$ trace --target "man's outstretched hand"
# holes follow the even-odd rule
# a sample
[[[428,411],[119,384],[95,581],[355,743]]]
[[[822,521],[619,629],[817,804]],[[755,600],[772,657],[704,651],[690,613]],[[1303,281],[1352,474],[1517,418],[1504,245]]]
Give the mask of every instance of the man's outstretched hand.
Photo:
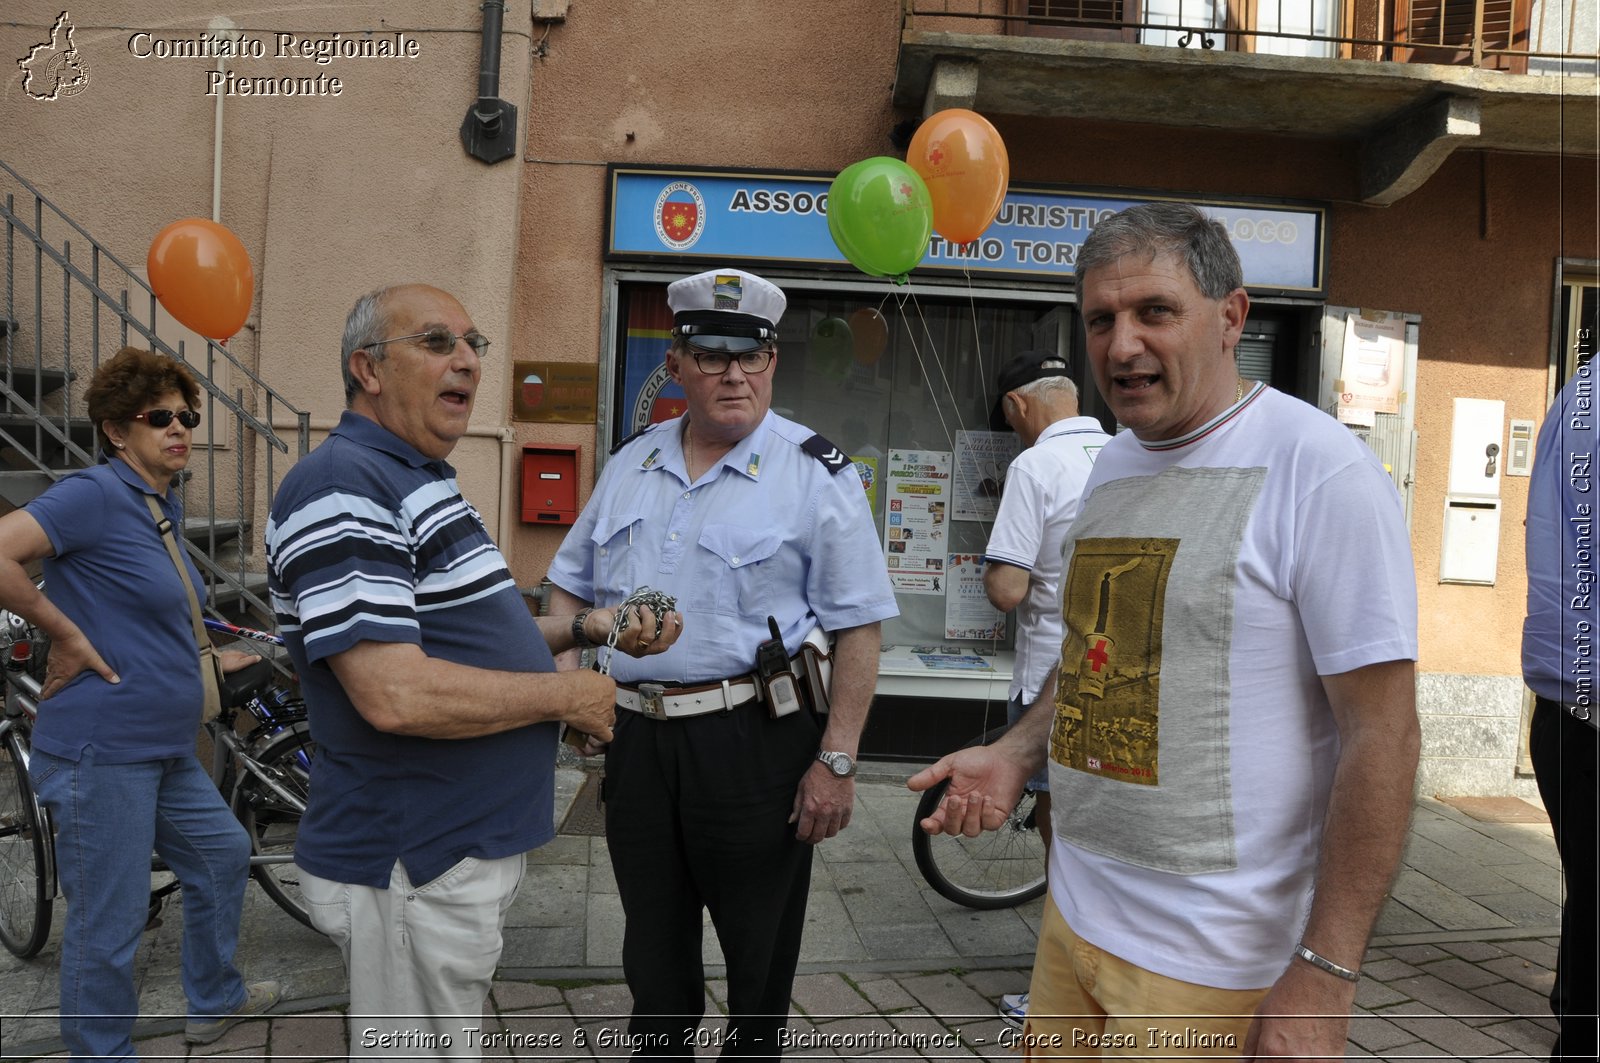
[[[1028,767],[1001,745],[968,747],[949,755],[910,778],[906,785],[913,791],[926,791],[947,778],[949,783],[943,799],[932,815],[922,820],[919,825],[927,833],[975,837],[984,830],[998,829],[1016,806],[1030,773]]]

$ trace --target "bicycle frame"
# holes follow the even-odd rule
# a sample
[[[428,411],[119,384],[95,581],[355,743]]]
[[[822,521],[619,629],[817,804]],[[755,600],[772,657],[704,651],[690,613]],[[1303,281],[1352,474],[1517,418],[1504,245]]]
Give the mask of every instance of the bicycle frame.
[[[265,772],[232,727],[240,711],[248,712],[259,726],[251,731],[250,737],[279,732],[297,721],[279,719],[263,699],[264,688],[255,692],[241,705],[224,708],[223,713],[203,726],[213,740],[213,756],[209,771],[210,778],[220,789],[230,758],[240,771],[235,780],[232,793],[225,794],[231,808],[246,771],[292,808],[304,813],[304,803]],[[16,725],[20,716],[36,720],[42,685],[25,671],[13,667],[6,674],[5,717],[0,722],[0,735],[15,728],[22,740],[18,744],[25,768],[31,758],[31,742],[26,728]],[[283,639],[269,633],[207,618],[205,622],[208,629],[217,630],[238,637],[281,646]],[[253,855],[248,862],[253,866],[293,862],[293,854]],[[53,845],[47,845],[48,878],[47,889],[50,896],[56,895]]]
[[[41,869],[46,896],[52,898],[56,896],[58,887],[55,860],[55,851],[49,811],[30,790],[30,795],[40,827],[52,838],[52,842],[43,846],[43,865]],[[18,725],[18,714],[23,711],[20,704],[14,705],[9,687],[5,699],[5,715],[0,720],[0,743],[4,742],[6,734],[15,730],[19,739],[13,747],[21,759],[25,771],[31,764],[31,744],[26,728]]]

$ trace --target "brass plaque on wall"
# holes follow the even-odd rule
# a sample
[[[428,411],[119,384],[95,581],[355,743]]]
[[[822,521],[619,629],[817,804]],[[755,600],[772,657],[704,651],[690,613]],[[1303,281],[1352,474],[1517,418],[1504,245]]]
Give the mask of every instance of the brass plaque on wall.
[[[561,362],[516,361],[513,365],[513,420],[518,421],[550,423],[594,423],[597,415],[598,375],[596,366]]]

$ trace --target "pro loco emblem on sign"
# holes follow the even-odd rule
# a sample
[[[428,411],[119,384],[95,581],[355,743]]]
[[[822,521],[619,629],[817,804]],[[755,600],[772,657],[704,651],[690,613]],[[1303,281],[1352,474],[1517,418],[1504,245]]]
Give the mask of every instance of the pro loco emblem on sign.
[[[664,187],[656,199],[655,227],[658,238],[671,250],[681,251],[693,246],[703,233],[706,215],[704,200],[698,188],[688,181],[674,181]]]

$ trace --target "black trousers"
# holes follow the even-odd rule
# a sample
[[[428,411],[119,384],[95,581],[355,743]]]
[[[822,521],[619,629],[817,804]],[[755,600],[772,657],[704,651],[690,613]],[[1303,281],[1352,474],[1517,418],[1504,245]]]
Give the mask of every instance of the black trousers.
[[[602,783],[608,846],[625,916],[623,964],[634,1004],[628,1032],[636,1057],[691,1060],[695,1043],[721,1047],[722,1055],[777,1059],[781,1053],[778,1034],[786,1026],[804,924],[813,848],[796,840],[789,817],[800,778],[813,762],[821,733],[809,711],[771,720],[764,705],[752,703],[733,710],[680,720],[657,721],[620,709]],[[699,1025],[705,1007],[701,912],[709,911],[727,964],[729,1021],[720,1039]]]
[[[1561,1026],[1551,1059],[1595,1059],[1597,1016],[1600,1011],[1600,991],[1597,987],[1597,970],[1600,966],[1597,922],[1600,894],[1597,890],[1597,750],[1600,746],[1600,732],[1572,716],[1557,702],[1537,697],[1530,730],[1530,752],[1541,797],[1550,818],[1565,877],[1566,893],[1555,981],[1549,1002]]]

